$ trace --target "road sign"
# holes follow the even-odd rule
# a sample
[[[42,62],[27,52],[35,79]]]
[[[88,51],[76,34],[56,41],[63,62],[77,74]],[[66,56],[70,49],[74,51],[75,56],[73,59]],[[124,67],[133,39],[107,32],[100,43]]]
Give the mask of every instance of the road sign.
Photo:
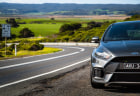
[[[10,24],[2,24],[2,37],[11,37],[11,28]]]

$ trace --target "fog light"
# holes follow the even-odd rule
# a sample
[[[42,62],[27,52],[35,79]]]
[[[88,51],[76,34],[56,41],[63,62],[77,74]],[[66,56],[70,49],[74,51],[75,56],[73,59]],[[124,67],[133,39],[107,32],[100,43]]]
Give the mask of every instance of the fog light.
[[[102,69],[98,68],[94,68],[94,77],[98,77],[102,78],[104,75],[104,73]]]

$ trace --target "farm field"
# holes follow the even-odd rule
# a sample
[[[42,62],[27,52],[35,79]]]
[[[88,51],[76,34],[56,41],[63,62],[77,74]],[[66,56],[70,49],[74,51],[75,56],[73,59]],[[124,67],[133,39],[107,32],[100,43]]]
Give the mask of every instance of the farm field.
[[[12,28],[11,30],[12,34],[16,34],[18,37],[20,30],[22,30],[24,28],[28,28],[33,32],[34,32],[36,37],[39,36],[43,36],[43,37],[54,34],[54,33],[58,33],[59,32],[59,28],[60,28],[62,24],[58,23],[59,24],[19,24],[21,25],[17,28]]]
[[[18,22],[20,26],[16,28],[11,28],[11,33],[17,35],[18,37],[20,30],[22,30],[24,28],[29,28],[33,33],[34,31],[35,37],[36,37],[40,36],[45,37],[49,35],[51,35],[59,32],[59,30],[61,26],[62,25],[66,23],[81,23],[83,27],[86,27],[88,22],[93,21],[99,22],[114,21],[120,22],[124,20],[122,19],[129,17],[127,16],[119,16],[121,17],[117,16],[116,17],[110,16],[49,16],[51,17],[43,18],[30,18],[32,17],[28,18],[23,17],[19,18],[16,18],[16,22]],[[1,16],[0,20],[0,24],[6,24],[5,20],[8,18],[2,18]]]

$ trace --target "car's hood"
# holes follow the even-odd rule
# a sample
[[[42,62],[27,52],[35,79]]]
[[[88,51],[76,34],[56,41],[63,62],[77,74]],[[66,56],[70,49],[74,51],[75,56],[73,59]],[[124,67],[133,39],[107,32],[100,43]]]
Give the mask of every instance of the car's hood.
[[[131,56],[138,55],[140,56],[140,41],[138,40],[136,41],[113,41],[105,42],[101,42],[102,47],[103,46],[109,51],[115,55],[120,56],[129,56],[133,55]]]

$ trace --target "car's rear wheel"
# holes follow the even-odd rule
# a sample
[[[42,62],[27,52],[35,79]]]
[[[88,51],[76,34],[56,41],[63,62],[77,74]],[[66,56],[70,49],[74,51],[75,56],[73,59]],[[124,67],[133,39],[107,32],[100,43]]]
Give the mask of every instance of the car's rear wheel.
[[[94,75],[93,74],[93,69],[91,68],[90,78],[91,80],[91,84],[93,88],[101,89],[104,88],[104,84],[94,82],[93,79]]]

